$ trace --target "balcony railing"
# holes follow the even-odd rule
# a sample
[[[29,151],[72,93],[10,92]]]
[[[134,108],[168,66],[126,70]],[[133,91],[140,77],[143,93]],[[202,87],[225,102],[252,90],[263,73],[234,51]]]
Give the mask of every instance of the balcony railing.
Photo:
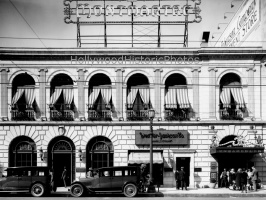
[[[179,109],[174,109],[170,110],[165,110],[165,120],[168,121],[187,121],[191,118],[189,117],[191,113],[190,113],[188,109],[183,109],[185,110]]]
[[[22,111],[16,110],[11,110],[11,120],[14,121],[35,121],[36,119],[36,114],[34,110],[26,110]]]
[[[112,114],[111,110],[88,110],[88,120],[91,121],[111,121],[112,119]]]
[[[50,120],[53,121],[74,121],[74,111],[72,110],[65,110],[61,111],[55,110],[50,110]]]
[[[149,120],[148,110],[127,110],[126,112],[127,116],[127,120],[130,121],[144,121]]]
[[[223,120],[243,120],[243,111],[239,109],[223,109],[221,110],[220,111],[220,119]]]

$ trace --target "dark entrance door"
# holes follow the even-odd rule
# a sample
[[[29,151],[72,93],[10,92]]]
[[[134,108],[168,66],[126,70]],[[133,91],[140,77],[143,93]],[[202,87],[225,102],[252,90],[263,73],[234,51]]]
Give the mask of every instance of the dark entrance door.
[[[54,177],[55,185],[58,187],[64,187],[64,183],[62,179],[62,173],[64,169],[64,167],[66,167],[67,173],[65,181],[67,186],[70,186],[71,182],[71,169],[72,157],[71,153],[58,153],[54,152],[52,156],[53,156],[53,161]]]
[[[64,182],[62,178],[62,174],[64,170],[65,167],[66,169],[66,174],[65,178],[66,186],[70,186],[71,182],[76,179],[75,178],[75,147],[72,141],[68,138],[64,136],[58,136],[51,141],[48,146],[48,167],[54,171],[54,178],[55,186],[58,187],[65,187]]]
[[[184,170],[186,174],[186,179],[187,177],[186,182],[188,187],[190,183],[189,184],[190,174],[190,157],[176,157],[176,168],[179,172],[181,169],[181,167],[184,167]]]
[[[248,169],[248,168],[250,169],[254,163],[249,161],[253,155],[230,153],[232,154],[227,154],[221,155],[217,158],[218,162],[218,179],[219,181],[218,186],[220,186],[221,182],[220,176],[224,168],[226,171],[230,171],[233,167],[236,173],[239,168],[244,169],[242,168]]]

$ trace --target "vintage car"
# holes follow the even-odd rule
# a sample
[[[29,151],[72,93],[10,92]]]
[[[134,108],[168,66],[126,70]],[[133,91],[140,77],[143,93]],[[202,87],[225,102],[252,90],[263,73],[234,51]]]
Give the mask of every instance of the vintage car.
[[[50,180],[49,171],[48,167],[10,167],[5,170],[6,172],[7,170],[7,175],[0,178],[0,192],[30,192],[32,196],[37,197],[43,196],[45,194],[50,192]]]
[[[122,192],[125,196],[129,197],[133,197],[137,195],[138,191],[138,187],[140,182],[140,167],[126,166],[124,167],[109,167],[99,168],[96,173],[93,177],[81,178],[79,180],[75,181],[71,184],[70,191],[71,195],[75,197],[79,197],[85,194],[99,193],[104,192],[117,192],[121,193]]]

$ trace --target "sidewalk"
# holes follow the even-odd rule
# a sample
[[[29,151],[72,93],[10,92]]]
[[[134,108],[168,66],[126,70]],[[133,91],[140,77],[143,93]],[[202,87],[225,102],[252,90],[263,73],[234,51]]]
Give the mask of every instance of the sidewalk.
[[[138,196],[143,197],[266,197],[266,189],[261,189],[256,192],[254,191],[248,191],[248,193],[241,193],[241,191],[230,190],[227,188],[219,188],[215,189],[209,188],[188,188],[188,190],[177,190],[174,188],[159,188],[159,193],[157,187],[156,189],[156,193],[139,193]],[[61,196],[71,196],[68,190],[70,188],[58,188],[56,193],[52,193],[56,196],[58,195]],[[123,196],[123,194],[116,194],[112,193],[114,194],[110,194],[92,195],[95,196]]]

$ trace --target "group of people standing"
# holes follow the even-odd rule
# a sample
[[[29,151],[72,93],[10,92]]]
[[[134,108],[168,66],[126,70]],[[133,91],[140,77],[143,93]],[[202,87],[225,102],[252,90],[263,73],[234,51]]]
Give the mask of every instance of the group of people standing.
[[[180,190],[179,189],[181,186],[182,191],[184,187],[186,191],[187,189],[187,176],[184,170],[184,167],[181,167],[181,169],[179,172],[176,168],[175,174],[176,188],[176,189]]]
[[[244,190],[247,194],[248,189],[251,190],[257,191],[258,173],[258,171],[253,165],[252,170],[243,168],[239,168],[236,173],[235,170],[233,168],[229,171],[228,172],[225,168],[224,171],[220,174],[221,183],[220,187],[227,187],[225,188],[240,190],[243,194]]]

